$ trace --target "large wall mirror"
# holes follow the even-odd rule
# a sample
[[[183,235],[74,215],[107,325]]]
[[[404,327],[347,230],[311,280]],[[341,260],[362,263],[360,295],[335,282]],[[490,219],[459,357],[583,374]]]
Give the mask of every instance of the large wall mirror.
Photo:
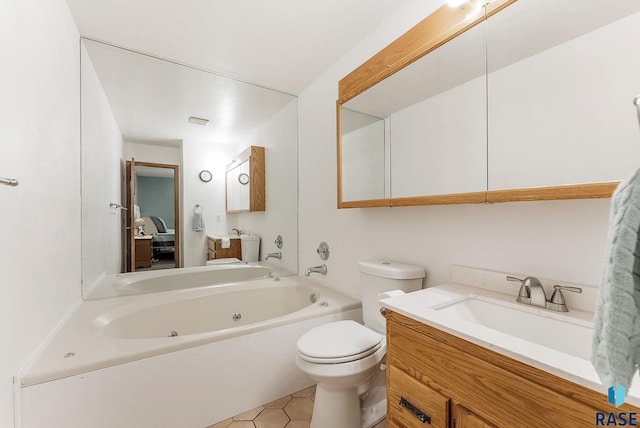
[[[616,184],[634,170],[640,157],[640,136],[631,100],[640,90],[640,57],[634,54],[640,30],[640,2],[633,0],[606,2],[595,0],[509,0],[490,3],[475,18],[471,17],[472,2],[466,2],[458,14],[446,4],[341,81],[338,108],[339,188],[338,207],[354,207],[496,202],[525,200],[609,197]],[[373,182],[372,177],[385,184],[372,194],[362,181]],[[378,122],[358,122],[354,112],[376,118]],[[428,30],[436,27],[449,35],[440,39]],[[403,50],[411,53],[399,59],[392,55]],[[381,68],[389,62],[387,75]],[[352,170],[365,170],[358,174],[348,173]]]
[[[227,235],[233,228],[262,237],[261,254],[272,251],[270,244],[280,234],[287,242],[279,267],[286,271],[297,272],[297,97],[159,58],[92,40],[81,39],[82,212],[82,291],[85,298],[101,296],[105,293],[93,293],[96,287],[122,272],[201,266],[207,259],[207,236]],[[227,213],[225,203],[225,169],[236,155],[251,146],[264,146],[267,211],[258,213]],[[152,264],[142,253],[130,260],[132,246],[144,252],[150,242]],[[193,220],[196,211],[204,216],[205,228],[195,227]],[[210,171],[211,181],[199,179],[203,170]]]

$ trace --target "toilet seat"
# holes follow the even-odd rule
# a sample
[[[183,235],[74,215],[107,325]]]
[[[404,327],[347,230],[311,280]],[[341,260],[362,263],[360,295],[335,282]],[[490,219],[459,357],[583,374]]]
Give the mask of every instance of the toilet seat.
[[[377,352],[382,346],[383,338],[377,333],[358,323],[350,320],[329,323],[311,329],[300,338],[297,344],[299,357],[308,362],[320,364],[334,364],[351,362],[364,358]]]

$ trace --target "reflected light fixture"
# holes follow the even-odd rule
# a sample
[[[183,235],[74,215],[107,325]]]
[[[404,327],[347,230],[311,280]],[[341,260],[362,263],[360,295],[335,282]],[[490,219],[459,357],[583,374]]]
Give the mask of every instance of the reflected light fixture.
[[[136,218],[134,221],[134,225],[136,228],[136,235],[141,236],[145,235],[144,234],[144,230],[143,227],[146,226],[146,223],[144,219],[142,218]]]
[[[209,122],[209,120],[207,119],[194,117],[192,116],[188,118],[188,122],[194,124],[203,126],[207,126]]]

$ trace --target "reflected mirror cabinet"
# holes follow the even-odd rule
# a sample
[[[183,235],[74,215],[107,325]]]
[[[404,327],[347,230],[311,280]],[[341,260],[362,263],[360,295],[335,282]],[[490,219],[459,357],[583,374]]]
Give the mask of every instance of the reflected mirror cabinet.
[[[340,81],[337,106],[338,166],[338,208],[498,202],[610,197],[618,182],[636,170],[640,156],[640,136],[632,99],[640,90],[640,58],[634,54],[635,42],[640,36],[640,3],[634,0],[603,2],[596,0],[498,0],[481,5],[471,0],[456,9],[445,4]]]
[[[250,146],[239,155],[226,167],[226,209],[228,213],[242,212],[265,211],[265,148],[258,146]]]

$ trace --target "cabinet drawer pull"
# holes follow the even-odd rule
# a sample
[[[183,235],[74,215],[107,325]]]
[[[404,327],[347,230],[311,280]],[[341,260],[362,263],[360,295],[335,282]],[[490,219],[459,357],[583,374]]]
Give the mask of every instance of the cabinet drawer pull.
[[[400,406],[408,410],[409,412],[423,423],[431,424],[431,418],[411,403],[405,399],[406,398],[401,397],[399,403]]]

